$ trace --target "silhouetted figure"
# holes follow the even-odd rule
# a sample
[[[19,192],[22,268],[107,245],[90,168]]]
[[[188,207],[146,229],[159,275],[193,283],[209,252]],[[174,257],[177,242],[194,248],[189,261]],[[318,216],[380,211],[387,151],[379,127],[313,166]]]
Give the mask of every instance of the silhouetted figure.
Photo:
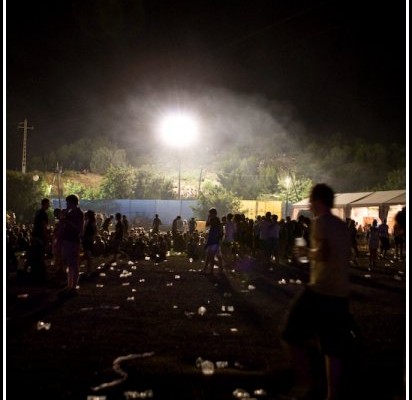
[[[374,219],[372,225],[369,230],[367,234],[368,239],[369,257],[369,268],[374,267],[376,267],[376,264],[378,256],[379,243],[380,243],[378,227],[377,225],[378,223],[376,219]]]
[[[74,294],[78,283],[79,275],[80,240],[83,230],[84,217],[83,213],[78,206],[79,201],[76,195],[73,194],[66,197],[66,202],[67,206],[65,211],[61,220],[63,224],[62,239],[62,248],[63,264],[68,268],[67,287],[70,294]]]
[[[157,234],[159,234],[160,230],[160,226],[162,223],[160,219],[158,214],[156,214],[152,222],[152,235]]]
[[[115,222],[116,220],[115,228],[115,232],[113,233],[113,237],[111,241],[111,246],[113,255],[113,259],[112,262],[117,262],[117,258],[119,253],[120,253],[120,247],[123,240],[124,234],[124,226],[122,220],[122,216],[120,213],[116,213],[115,216]]]
[[[310,356],[311,343],[319,343],[321,352],[325,357],[325,364],[327,384],[327,394],[323,398],[334,400],[339,398],[343,364],[343,359],[347,351],[347,340],[350,336],[352,317],[349,311],[349,265],[351,254],[351,246],[347,226],[342,220],[331,213],[334,200],[334,192],[330,187],[324,184],[318,184],[313,187],[310,196],[311,209],[314,215],[310,229],[311,247],[305,249],[299,248],[299,256],[307,255],[311,261],[310,280],[304,290],[295,300],[291,308],[286,325],[282,333],[282,337],[288,344],[296,371],[296,395],[305,395],[301,398],[319,398],[309,396],[317,387],[316,379],[313,375],[314,368]]]
[[[31,237],[31,242],[29,258],[29,263],[31,267],[32,275],[35,281],[44,281],[46,278],[46,271],[45,258],[46,248],[48,241],[48,225],[49,223],[47,211],[50,207],[50,203],[49,199],[45,198],[41,202],[41,208],[36,211],[34,219]]]
[[[220,243],[223,236],[223,231],[221,222],[217,215],[217,210],[214,208],[210,208],[208,218],[206,222],[206,226],[209,230],[206,243],[206,258],[204,267],[202,271],[213,274],[215,259],[218,263],[218,266],[221,272],[222,270],[222,257],[220,247]],[[210,271],[207,270],[210,268]]]
[[[92,261],[94,241],[97,233],[97,228],[95,214],[94,210],[89,210],[84,214],[85,218],[84,228],[83,230],[82,245],[84,254],[84,258],[86,262],[86,266],[87,274],[91,274],[92,270]]]

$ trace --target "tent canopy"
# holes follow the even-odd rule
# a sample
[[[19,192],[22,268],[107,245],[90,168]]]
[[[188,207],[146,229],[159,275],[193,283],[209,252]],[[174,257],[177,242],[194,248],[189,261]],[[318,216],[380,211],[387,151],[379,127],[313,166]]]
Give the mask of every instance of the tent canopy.
[[[401,205],[406,204],[406,192],[385,202],[386,204],[393,205]]]
[[[371,206],[385,204],[402,204],[402,202],[395,203],[391,202],[396,198],[402,198],[402,196],[406,200],[406,190],[391,190],[389,191],[380,191],[374,192],[367,196],[361,199],[355,201],[351,203],[352,208],[353,207]]]
[[[379,218],[382,220],[387,219],[391,207],[396,206],[401,206],[406,205],[406,190],[390,190],[388,191],[365,192],[349,193],[339,193],[335,194],[335,198],[333,212],[343,219],[350,216],[354,210],[371,207],[377,207],[379,210]],[[302,210],[310,210],[310,205],[309,198],[306,198],[292,205],[292,214],[295,219]]]
[[[375,192],[358,192],[356,193],[339,193],[335,194],[334,205],[334,207],[340,207],[345,206],[355,201],[363,198]],[[307,207],[310,205],[309,198],[305,198],[305,199],[293,204],[293,206],[299,208],[303,207]]]
[[[370,195],[374,192],[360,192],[358,193],[340,193],[335,195],[334,206],[336,207],[341,206],[345,206],[356,201],[364,198]]]
[[[395,205],[398,204],[406,204],[406,190],[391,190],[389,191],[363,192],[347,193],[337,193],[335,196],[334,207],[341,207],[349,205],[353,207],[372,206],[383,204]],[[293,207],[300,208],[310,206],[309,197],[302,200],[293,204]]]

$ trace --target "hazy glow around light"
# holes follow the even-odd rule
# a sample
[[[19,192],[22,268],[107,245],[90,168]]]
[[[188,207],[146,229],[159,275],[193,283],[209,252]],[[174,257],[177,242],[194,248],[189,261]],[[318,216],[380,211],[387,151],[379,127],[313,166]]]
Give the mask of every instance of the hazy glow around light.
[[[169,145],[175,147],[182,147],[187,146],[193,143],[197,136],[198,132],[198,128],[197,123],[195,119],[189,115],[180,113],[170,114],[164,117],[160,125],[160,133],[163,141]]]

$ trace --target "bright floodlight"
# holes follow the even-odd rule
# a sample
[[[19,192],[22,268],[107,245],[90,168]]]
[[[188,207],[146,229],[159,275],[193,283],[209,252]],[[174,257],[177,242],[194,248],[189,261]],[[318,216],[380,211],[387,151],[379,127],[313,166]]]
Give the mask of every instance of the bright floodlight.
[[[188,115],[184,114],[171,114],[164,117],[165,118],[161,121],[160,130],[161,136],[163,141],[170,145],[174,147],[182,147],[187,146],[193,143],[197,135],[198,131],[197,123],[194,118]]]

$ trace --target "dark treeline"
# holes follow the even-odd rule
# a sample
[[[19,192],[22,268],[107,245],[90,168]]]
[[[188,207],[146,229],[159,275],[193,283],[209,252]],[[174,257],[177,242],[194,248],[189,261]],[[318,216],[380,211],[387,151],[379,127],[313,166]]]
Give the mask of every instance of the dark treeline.
[[[352,192],[368,190],[381,190],[402,189],[406,187],[406,152],[404,144],[391,143],[389,139],[387,144],[369,142],[364,139],[349,140],[340,134],[330,136],[327,140],[311,139],[307,137],[286,144],[284,138],[280,144],[273,137],[273,143],[267,140],[260,142],[258,138],[253,148],[232,142],[229,146],[222,146],[209,152],[196,149],[185,150],[184,157],[196,156],[199,165],[207,163],[208,171],[216,174],[219,183],[240,198],[246,199],[276,193],[283,199],[288,191],[289,201],[297,201],[305,195],[312,182],[328,182],[338,192]],[[56,167],[57,162],[66,169],[81,171],[85,170],[104,175],[111,168],[150,168],[152,172],[167,175],[159,166],[169,162],[175,162],[172,156],[157,149],[150,153],[134,148],[121,148],[119,144],[104,137],[82,139],[62,146],[56,150],[31,159],[29,163],[32,170],[53,171]],[[169,172],[171,177],[175,175],[175,165]]]

